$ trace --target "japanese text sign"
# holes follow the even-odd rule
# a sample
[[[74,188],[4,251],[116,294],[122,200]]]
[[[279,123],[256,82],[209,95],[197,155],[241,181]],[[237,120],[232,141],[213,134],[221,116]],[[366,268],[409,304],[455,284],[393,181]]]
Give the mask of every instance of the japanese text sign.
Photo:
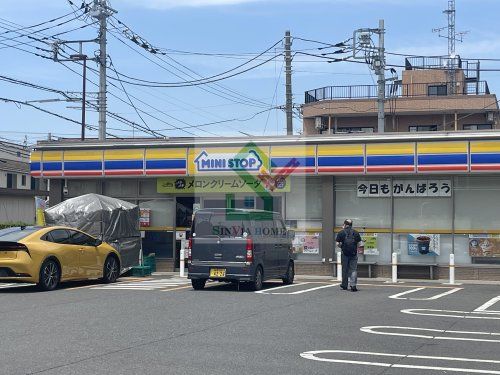
[[[254,193],[259,188],[264,186],[263,182],[259,179],[251,176],[247,177],[235,176],[233,177],[175,177],[159,178],[157,181],[157,192],[160,193]],[[273,191],[277,193],[282,192],[290,192],[290,182],[288,177],[283,177],[276,181]]]
[[[391,180],[376,180],[372,181],[360,180],[357,183],[357,196],[362,198],[383,197],[452,197],[452,184],[451,180],[393,180],[391,185]]]

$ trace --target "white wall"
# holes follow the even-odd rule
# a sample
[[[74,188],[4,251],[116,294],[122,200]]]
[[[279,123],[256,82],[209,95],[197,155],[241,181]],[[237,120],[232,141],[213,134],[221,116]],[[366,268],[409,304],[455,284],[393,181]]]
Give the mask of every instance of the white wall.
[[[22,175],[24,174],[1,171],[0,169],[0,188],[6,188],[7,186],[7,173],[12,173],[17,175],[17,189],[28,190],[31,188],[31,178],[29,174],[25,174],[26,178],[26,184],[24,187],[22,184]]]
[[[23,222],[29,224],[33,224],[35,215],[35,203],[33,197],[26,197],[20,196],[16,197],[8,196],[0,196],[0,222]]]

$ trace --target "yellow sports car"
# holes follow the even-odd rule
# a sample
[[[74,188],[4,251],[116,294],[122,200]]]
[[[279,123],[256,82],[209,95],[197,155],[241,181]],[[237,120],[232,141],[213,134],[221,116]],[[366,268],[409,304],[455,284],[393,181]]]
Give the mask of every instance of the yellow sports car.
[[[60,227],[16,227],[0,230],[0,282],[22,282],[35,283],[43,290],[53,290],[63,281],[101,278],[104,283],[114,283],[120,274],[120,255],[113,247],[106,243],[74,228]]]

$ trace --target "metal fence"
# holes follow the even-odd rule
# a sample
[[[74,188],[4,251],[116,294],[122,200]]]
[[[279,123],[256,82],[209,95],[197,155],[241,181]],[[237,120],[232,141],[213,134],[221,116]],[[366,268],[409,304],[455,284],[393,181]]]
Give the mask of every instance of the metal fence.
[[[305,93],[305,104],[324,100],[345,99],[364,99],[377,98],[378,94],[378,85],[354,85],[352,86],[329,86],[307,91]],[[445,83],[419,84],[404,84],[395,83],[386,85],[385,90],[385,94],[386,98],[410,97],[433,96],[447,96],[450,91],[449,84]],[[491,94],[486,81],[478,81],[476,82],[464,82],[461,86],[457,87],[455,95],[478,95]]]

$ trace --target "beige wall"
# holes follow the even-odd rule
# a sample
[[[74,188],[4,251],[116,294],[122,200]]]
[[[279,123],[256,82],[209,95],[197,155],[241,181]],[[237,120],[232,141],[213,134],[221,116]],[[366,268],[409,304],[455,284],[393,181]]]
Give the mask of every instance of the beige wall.
[[[435,69],[431,70],[403,70],[402,75],[402,81],[403,85],[408,84],[425,84],[444,83],[449,81],[448,74],[446,70],[440,70]],[[463,84],[465,81],[465,73],[461,70],[456,70],[456,82]]]
[[[438,125],[438,131],[450,131],[455,130],[455,118],[454,114],[409,115],[394,115],[386,114],[386,123],[385,130],[388,132],[408,132],[410,126],[427,125]],[[373,116],[353,117],[347,117],[337,118],[337,127],[373,127],[375,132],[377,128],[377,118],[374,114]],[[469,124],[487,124],[485,112],[476,114],[461,114],[457,115],[457,130],[463,130],[463,126]],[[304,119],[304,128],[305,134],[319,134],[315,127],[315,123],[314,119]],[[331,128],[334,132],[334,120],[332,117],[331,124]],[[492,128],[495,129],[494,123]]]

